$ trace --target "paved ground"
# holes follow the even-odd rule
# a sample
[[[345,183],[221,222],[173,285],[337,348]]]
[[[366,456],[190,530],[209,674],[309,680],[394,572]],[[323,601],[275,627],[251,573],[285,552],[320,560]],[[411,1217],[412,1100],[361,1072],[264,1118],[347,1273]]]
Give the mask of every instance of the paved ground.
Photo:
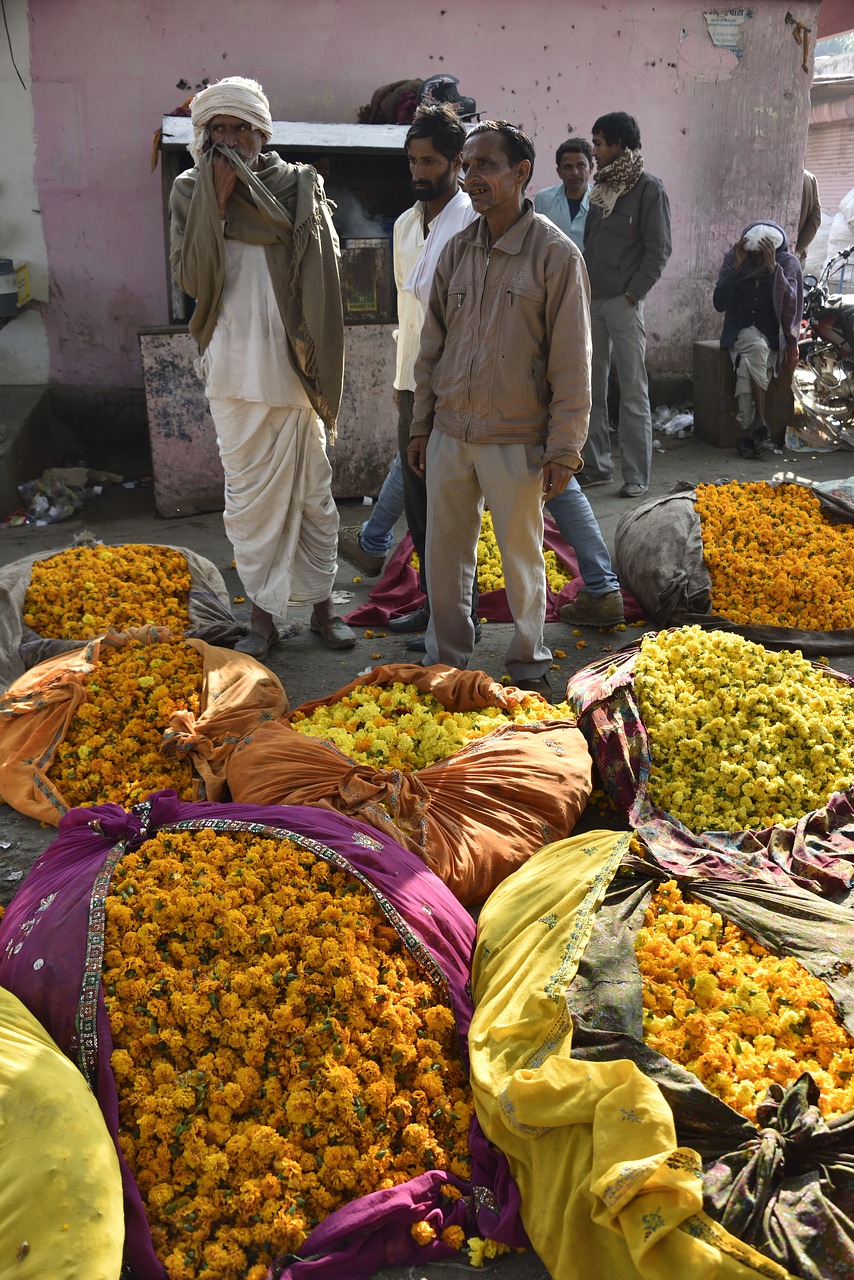
[[[116,485],[90,501],[71,519],[57,525],[0,529],[0,564],[4,565],[39,550],[65,547],[85,528],[109,543],[129,541],[184,545],[209,558],[221,570],[232,597],[244,594],[232,567],[232,551],[225,537],[219,512],[166,521],[156,515],[151,486],[126,490]],[[732,450],[720,450],[690,437],[681,440],[662,437],[663,452],[655,452],[650,497],[662,496],[680,482],[693,484],[726,478],[738,480],[796,478],[820,481],[854,475],[854,454],[845,451],[826,454],[772,454],[755,463],[743,460]],[[403,636],[366,639],[360,632],[356,648],[343,654],[328,651],[308,629],[308,608],[297,608],[288,619],[302,624],[300,632],[271,651],[267,663],[283,682],[292,706],[332,692],[378,661],[407,661]],[[52,839],[53,830],[0,804],[0,903],[7,904],[34,860]],[[567,652],[550,678],[559,689],[576,670],[601,656],[607,644],[614,649],[643,634],[643,628],[622,633],[586,630],[587,647],[577,651],[571,630],[562,623],[550,623],[546,630],[546,642]],[[503,655],[512,629],[506,624],[488,624],[476,652],[477,665],[497,679],[503,674]],[[608,544],[612,547],[618,520],[633,504],[618,498],[616,486],[592,489],[590,498]],[[534,1255],[510,1255],[494,1264],[501,1280],[547,1280],[548,1272]],[[353,582],[359,571],[342,560],[335,588],[345,597],[340,607],[343,613],[365,600],[376,579]],[[438,1280],[449,1273],[448,1265],[423,1268],[389,1268],[378,1274],[389,1280]],[[358,524],[368,513],[359,502],[340,503],[342,525]],[[836,667],[854,674],[854,655],[833,661]],[[246,604],[233,604],[235,615],[247,616]]]

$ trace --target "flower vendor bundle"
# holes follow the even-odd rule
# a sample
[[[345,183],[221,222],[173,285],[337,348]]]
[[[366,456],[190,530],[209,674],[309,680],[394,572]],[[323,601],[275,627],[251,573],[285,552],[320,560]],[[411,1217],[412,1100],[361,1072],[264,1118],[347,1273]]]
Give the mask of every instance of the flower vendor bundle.
[[[490,510],[484,507],[477,548],[477,590],[481,594],[505,589],[502,559],[495,534],[493,521]],[[548,586],[557,596],[572,578],[553,550],[545,547],[543,551]],[[413,551],[410,562],[417,571],[420,567],[420,557]]]
[[[703,555],[712,579],[711,611],[741,626],[766,625],[815,631],[829,631],[854,628],[854,524],[831,521],[824,515],[817,494],[807,486],[791,484],[743,483],[734,481],[723,485],[698,485],[695,507],[700,515]]]
[[[100,545],[70,548],[33,564],[24,606],[24,623],[41,636],[84,640],[109,631],[122,631],[147,624],[163,625],[180,636],[189,626],[188,599],[192,576],[185,556],[173,548],[132,543],[112,547]]]
[[[372,1191],[395,1187],[427,1170],[440,1169],[465,1179],[469,1172],[468,1134],[473,1107],[453,1014],[438,968],[431,972],[405,945],[365,882],[317,853],[312,842],[231,830],[165,830],[121,858],[107,898],[103,980],[114,1045],[112,1064],[118,1090],[121,1145],[145,1202],[156,1249],[171,1279],[262,1280],[274,1255],[297,1251],[313,1227],[339,1206]],[[445,1243],[464,1244],[459,1231]]]
[[[299,733],[331,743],[353,760],[387,769],[419,770],[447,758],[467,744],[507,724],[532,724],[549,719],[571,719],[573,713],[567,704],[551,706],[539,697],[523,697],[519,702],[452,711],[433,695],[410,684],[396,681],[385,686],[361,684],[351,688],[338,700],[317,706],[308,713],[298,709],[291,713],[290,724]]]
[[[854,1041],[841,1024],[826,984],[807,972],[793,956],[775,956],[707,905],[683,896],[675,881],[666,881],[653,893],[642,928],[636,934],[635,947],[643,983],[643,1034],[645,1043],[694,1074],[709,1090],[751,1121],[757,1122],[757,1112],[772,1086],[791,1087],[806,1070],[818,1086],[820,1111],[825,1118],[854,1111]]]
[[[843,679],[812,664],[798,652],[773,652],[731,633],[692,626],[645,636],[634,663],[634,688],[638,709],[649,740],[650,762],[647,798],[693,831],[764,829],[773,825],[791,825],[811,810],[823,807],[833,793],[847,789],[854,778],[854,688]]]

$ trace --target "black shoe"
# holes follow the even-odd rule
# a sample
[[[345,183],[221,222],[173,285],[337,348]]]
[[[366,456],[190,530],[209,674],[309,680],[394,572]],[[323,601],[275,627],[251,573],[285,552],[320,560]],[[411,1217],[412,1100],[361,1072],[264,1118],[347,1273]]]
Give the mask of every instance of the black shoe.
[[[394,619],[390,619],[386,625],[389,630],[396,633],[402,633],[421,632],[425,630],[429,622],[430,614],[427,608],[421,607],[413,612]]]
[[[743,434],[736,443],[737,451],[741,457],[748,459],[758,459],[760,456],[760,451],[753,437],[748,434]]]
[[[754,445],[759,454],[770,451],[773,451],[774,447],[769,428],[766,424],[761,424],[755,427],[753,435]]]
[[[405,649],[415,652],[426,652],[426,644],[424,634],[410,636],[405,642]],[[474,638],[476,643],[479,642],[482,636],[482,626],[479,622],[475,624]]]

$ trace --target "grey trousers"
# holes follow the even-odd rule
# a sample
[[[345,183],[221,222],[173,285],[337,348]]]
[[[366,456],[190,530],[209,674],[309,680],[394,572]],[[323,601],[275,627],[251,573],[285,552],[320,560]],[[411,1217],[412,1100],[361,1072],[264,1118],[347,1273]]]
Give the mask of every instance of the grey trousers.
[[[652,457],[652,428],[645,363],[646,337],[643,319],[643,302],[631,307],[623,294],[616,298],[591,300],[592,356],[592,405],[588,437],[582,451],[586,475],[591,479],[609,479],[613,471],[607,402],[608,382],[612,358],[619,383],[620,399],[618,434],[623,481],[627,484],[650,485]]]

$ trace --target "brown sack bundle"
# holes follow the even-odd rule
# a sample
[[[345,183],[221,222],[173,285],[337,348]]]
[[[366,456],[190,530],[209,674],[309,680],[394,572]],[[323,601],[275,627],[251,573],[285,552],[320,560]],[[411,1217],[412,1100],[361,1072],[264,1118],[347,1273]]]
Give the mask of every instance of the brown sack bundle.
[[[543,845],[571,834],[591,791],[591,762],[584,740],[573,720],[554,718],[532,724],[508,724],[465,746],[450,757],[415,773],[354,763],[333,745],[299,734],[285,719],[261,725],[240,743],[227,763],[227,783],[234,802],[306,805],[330,808],[366,822],[390,835],[423,859],[464,905],[482,902],[495,887]],[[301,705],[303,713],[342,699],[358,685],[411,684],[437,698],[449,711],[468,711],[488,706],[511,707],[527,696],[512,686],[505,688],[483,672],[399,664],[379,666],[326,698]]]
[[[187,645],[202,656],[203,674],[200,715],[187,711],[177,712],[164,730],[163,754],[167,756],[188,755],[200,780],[199,794],[209,799],[220,799],[224,788],[225,763],[234,743],[249,733],[263,720],[284,715],[288,709],[287,695],[277,678],[265,667],[247,655],[208,645],[202,640],[178,638],[164,628],[150,626],[102,636],[73,651],[49,659],[21,675],[0,698],[0,796],[16,810],[55,826],[70,806],[48,774],[58,748],[66,736],[75,713],[87,697],[87,678],[97,669],[102,646],[120,647],[133,641]],[[120,706],[115,713],[120,721],[123,712]]]

